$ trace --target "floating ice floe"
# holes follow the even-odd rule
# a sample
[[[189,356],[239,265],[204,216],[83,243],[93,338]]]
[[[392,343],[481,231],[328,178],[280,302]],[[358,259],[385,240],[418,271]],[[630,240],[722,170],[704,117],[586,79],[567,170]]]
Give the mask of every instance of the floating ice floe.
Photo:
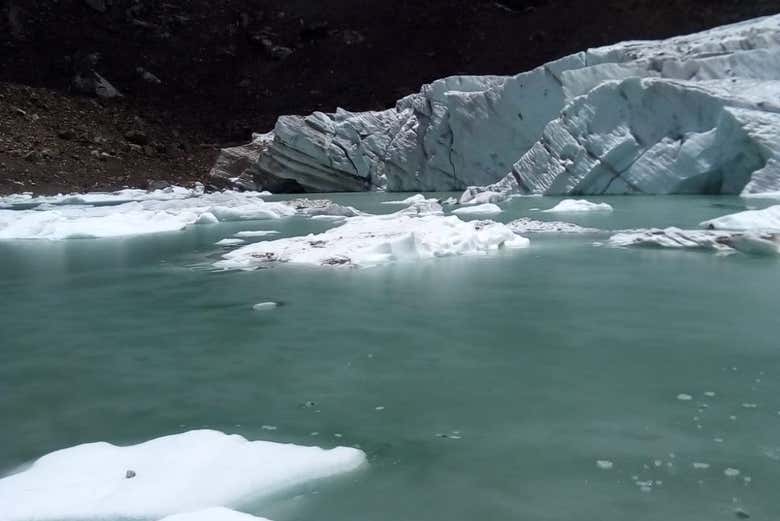
[[[599,469],[605,470],[609,470],[613,468],[614,466],[613,462],[608,460],[598,460],[597,459],[596,464]]]
[[[506,224],[517,234],[532,233],[572,234],[597,233],[601,231],[597,229],[582,227],[572,223],[553,221],[544,221],[525,218],[522,218],[512,221]]]
[[[257,192],[218,192],[182,199],[137,201],[109,206],[65,206],[54,208],[47,207],[22,210],[0,210],[0,239],[47,239],[54,240],[76,238],[97,238],[139,235],[180,230],[190,225],[232,221],[275,219],[296,215],[298,211],[290,205],[282,202],[265,202]]]
[[[351,207],[339,205],[327,200],[296,199],[291,201],[265,202],[259,192],[239,192],[229,191],[205,194],[200,189],[184,193],[175,190],[169,194],[154,195],[135,201],[118,204],[84,206],[69,203],[54,207],[47,203],[28,209],[0,209],[0,239],[43,239],[58,240],[62,239],[118,237],[176,231],[191,225],[215,224],[220,222],[276,219],[297,215],[314,218],[320,217],[341,219],[364,214]],[[82,194],[82,201],[104,201],[104,194]]]
[[[252,231],[241,231],[236,233],[235,236],[241,238],[250,238],[261,237],[278,234],[280,232],[273,230],[256,230]]]
[[[255,304],[251,307],[255,311],[267,311],[275,309],[280,305],[276,302],[269,301],[267,302],[263,302]]]
[[[485,191],[472,195],[465,194],[459,199],[460,204],[467,205],[476,205],[488,203],[497,203],[502,202],[507,199],[507,195],[505,193],[492,191]]]
[[[270,521],[266,519],[222,507],[216,507],[195,511],[167,516],[159,521]]]
[[[331,450],[260,441],[251,442],[240,436],[205,430],[200,430],[159,438],[133,446],[121,447],[102,442],[85,444],[57,451],[42,457],[22,472],[0,479],[0,518],[4,521],[41,521],[71,519],[87,520],[106,519],[159,519],[168,515],[217,507],[234,506],[299,486],[308,482],[355,470],[366,462],[365,453],[356,449],[340,447]]]
[[[283,203],[295,208],[296,214],[307,217],[352,217],[366,214],[352,207],[338,204],[326,199],[315,199],[301,198],[287,201]]]
[[[101,192],[62,194],[51,196],[35,196],[31,193],[13,194],[0,198],[0,208],[8,208],[22,205],[26,207],[46,204],[54,206],[79,205],[95,205],[118,204],[137,201],[164,201],[197,197],[204,194],[204,186],[198,182],[193,189],[177,186],[172,186],[150,191],[139,189],[127,189],[111,192]]]
[[[780,255],[780,234],[747,232],[733,232],[709,230],[684,230],[677,228],[672,227],[664,229],[653,229],[625,231],[614,234],[609,240],[609,245],[616,247],[638,247],[707,250],[726,253],[738,251],[746,254],[772,256]]]
[[[421,203],[427,201],[437,201],[434,199],[427,199],[423,194],[417,194],[402,200],[385,201],[380,204],[389,205],[409,205]]]
[[[352,217],[344,224],[321,233],[261,242],[245,246],[224,255],[223,260],[216,263],[217,267],[229,269],[253,269],[269,263],[287,262],[323,266],[346,267],[367,267],[397,261],[424,259],[445,256],[483,254],[503,248],[521,248],[529,246],[529,239],[516,235],[508,226],[490,221],[478,221],[466,222],[455,216],[443,216],[439,205],[419,205],[388,215]]]
[[[776,205],[762,210],[753,210],[736,213],[705,221],[701,225],[707,229],[720,230],[775,231],[780,231],[780,205]]]
[[[575,213],[598,212],[612,212],[613,210],[612,206],[606,203],[595,203],[585,200],[565,199],[553,207],[542,211],[546,213]]]
[[[502,209],[497,205],[490,203],[486,203],[474,206],[466,206],[453,210],[452,213],[456,215],[471,216],[483,216],[496,215],[502,212]]]
[[[244,244],[246,241],[242,239],[238,238],[226,238],[216,242],[215,245],[222,246],[232,246],[242,244]]]

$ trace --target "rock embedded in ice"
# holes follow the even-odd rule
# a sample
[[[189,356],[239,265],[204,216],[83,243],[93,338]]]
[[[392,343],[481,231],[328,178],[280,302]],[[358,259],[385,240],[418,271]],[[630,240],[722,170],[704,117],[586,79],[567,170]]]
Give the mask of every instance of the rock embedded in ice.
[[[357,113],[339,109],[334,113],[279,117],[272,133],[256,135],[252,144],[260,152],[249,168],[259,185],[276,181],[303,191],[446,191],[489,185],[469,191],[464,203],[481,192],[569,194],[640,193],[758,193],[780,190],[776,80],[780,80],[780,16],[772,16],[660,41],[631,41],[576,53],[514,76],[455,76],[435,81],[383,111]],[[255,151],[234,154],[239,162]]]
[[[522,218],[512,221],[506,224],[517,234],[534,233],[569,234],[574,234],[597,233],[602,231],[594,228],[587,228],[571,223],[555,221],[544,221],[526,218]]]
[[[515,234],[508,226],[490,221],[464,222],[456,216],[441,216],[441,206],[424,206],[411,207],[392,214],[354,217],[343,224],[319,234],[286,238],[247,245],[224,255],[222,261],[216,263],[217,267],[228,269],[254,269],[270,263],[293,263],[335,267],[369,267],[396,261],[427,259],[446,256],[484,254],[504,248],[523,248],[528,246],[529,240]]]
[[[567,199],[560,202],[553,207],[546,210],[541,211],[545,213],[577,213],[600,212],[612,212],[613,210],[612,206],[606,203],[594,203],[590,201],[584,200]]]
[[[780,232],[780,205],[776,205],[762,210],[751,210],[728,215],[702,222],[701,225],[707,229],[722,230],[737,230],[741,231],[745,230],[760,231],[776,231]]]
[[[200,430],[159,438],[136,445],[121,447],[102,442],[85,444],[57,451],[42,457],[22,472],[0,479],[0,503],[3,507],[3,521],[40,521],[68,519],[92,520],[112,518],[158,519],[167,515],[222,506],[234,506],[289,489],[311,481],[355,470],[366,462],[365,454],[360,450],[341,447],[332,450],[260,441],[251,442],[240,436],[205,430]],[[124,471],[130,467],[138,473],[134,479],[126,479]]]
[[[486,203],[474,206],[467,206],[456,209],[452,211],[453,214],[467,216],[483,216],[496,215],[502,212],[502,209],[497,205],[490,203]]]
[[[158,521],[269,521],[268,519],[255,516],[222,507],[215,507],[196,511],[170,515]]]

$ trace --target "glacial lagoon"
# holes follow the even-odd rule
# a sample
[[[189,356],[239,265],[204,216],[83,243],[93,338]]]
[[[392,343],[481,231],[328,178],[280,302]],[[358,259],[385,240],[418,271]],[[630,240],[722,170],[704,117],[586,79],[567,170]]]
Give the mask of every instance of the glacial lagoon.
[[[123,446],[195,429],[212,429],[256,440],[363,449],[369,462],[358,471],[229,507],[279,521],[532,519],[536,520],[727,520],[743,514],[757,520],[772,520],[780,510],[776,487],[780,474],[780,358],[777,323],[780,265],[777,257],[693,251],[609,247],[608,234],[531,234],[529,248],[389,264],[363,269],[279,265],[252,271],[219,270],[213,264],[234,247],[214,244],[241,231],[275,230],[278,235],[243,237],[252,242],[322,232],[338,223],[299,217],[188,226],[184,230],[128,238],[0,241],[0,468],[6,475],[53,451],[86,442],[106,441]],[[665,227],[695,228],[705,220],[774,202],[734,197],[636,197],[589,198],[612,205],[615,211],[564,215],[541,213],[561,201],[551,197],[516,198],[501,204],[504,212],[490,218],[504,223],[520,217],[564,221],[602,230]],[[390,213],[399,207],[380,204],[399,194],[333,194],[323,196],[369,213]],[[253,310],[261,302],[277,302],[277,308]]]

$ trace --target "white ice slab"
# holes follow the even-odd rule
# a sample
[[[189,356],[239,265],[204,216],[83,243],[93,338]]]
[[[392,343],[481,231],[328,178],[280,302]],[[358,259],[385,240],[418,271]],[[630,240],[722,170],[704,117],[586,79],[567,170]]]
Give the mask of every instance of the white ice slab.
[[[238,238],[226,238],[216,242],[215,245],[220,246],[232,246],[242,244],[244,244],[246,241],[242,239]]]
[[[245,246],[224,255],[222,260],[215,265],[227,269],[253,269],[269,263],[287,262],[323,266],[346,267],[366,267],[397,261],[424,259],[443,256],[484,254],[503,248],[519,248],[528,246],[528,240],[513,233],[508,226],[490,221],[465,222],[455,216],[442,216],[440,207],[425,204],[387,215],[352,217],[344,224],[320,234],[266,241]]]
[[[613,207],[606,203],[596,203],[586,200],[565,199],[553,207],[542,212],[551,213],[575,213],[598,212],[613,212]]]
[[[159,520],[162,521],[269,521],[268,519],[251,515],[222,507],[216,507],[197,511],[171,515]]]
[[[461,207],[452,211],[453,214],[467,216],[487,216],[500,214],[503,210],[495,204],[487,203],[478,205]]]
[[[746,211],[728,215],[703,222],[701,225],[708,229],[729,230],[780,230],[780,205],[776,205],[762,210],[756,210]]]
[[[380,203],[386,205],[403,205],[407,206],[409,205],[421,203],[429,200],[432,201],[437,201],[434,199],[427,199],[423,194],[417,194],[401,200],[383,201],[385,202]]]
[[[235,234],[236,237],[245,238],[249,238],[260,237],[278,234],[279,232],[275,230],[252,230],[248,231],[240,231]]]
[[[65,206],[53,208],[48,206],[26,210],[0,210],[0,239],[46,239],[55,240],[77,238],[98,238],[140,235],[181,230],[190,225],[234,221],[273,219],[296,215],[296,209],[287,204],[279,202],[265,202],[258,193],[246,192],[220,192],[182,199],[137,201],[111,206]]]
[[[526,218],[520,218],[507,224],[514,232],[519,234],[532,233],[569,234],[575,234],[596,233],[600,231],[599,229],[582,227],[572,223],[556,221],[544,221]]]
[[[341,447],[332,450],[260,441],[251,442],[238,435],[227,435],[216,431],[200,430],[155,439],[138,445],[119,447],[103,442],[80,445],[51,453],[39,459],[27,470],[0,480],[0,518],[4,521],[23,521],[120,519],[159,519],[168,515],[222,506],[231,507],[316,480],[355,470],[366,462],[365,454],[360,450]],[[134,477],[128,478],[128,471],[134,471]]]

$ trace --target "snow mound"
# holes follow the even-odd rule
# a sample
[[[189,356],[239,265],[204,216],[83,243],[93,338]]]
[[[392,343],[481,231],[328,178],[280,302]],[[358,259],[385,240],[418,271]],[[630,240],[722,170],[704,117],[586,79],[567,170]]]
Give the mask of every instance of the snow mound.
[[[162,521],[269,521],[267,519],[236,511],[221,507],[216,507],[197,511],[171,515],[159,520]]]
[[[176,231],[195,224],[211,224],[220,222],[277,219],[300,214],[293,205],[283,202],[265,202],[258,192],[219,192],[184,198],[164,199],[150,199],[113,205],[89,206],[56,206],[42,205],[36,208],[19,210],[0,210],[0,239],[46,239],[55,240],[79,238],[100,238],[139,235]],[[86,200],[90,199],[90,194],[85,194]]]
[[[439,204],[432,208],[424,205],[410,208],[388,215],[364,216],[348,219],[346,223],[322,233],[299,237],[286,238],[247,245],[224,255],[223,260],[216,263],[217,267],[228,269],[254,269],[269,263],[287,262],[320,266],[347,267],[369,267],[396,261],[424,259],[446,256],[483,254],[503,248],[520,248],[528,246],[529,241],[517,235],[507,226],[490,221],[465,222],[455,216],[442,216]]]
[[[780,230],[780,205],[776,205],[762,210],[754,210],[741,212],[724,216],[703,222],[702,226],[709,229],[726,230]]]
[[[506,224],[517,234],[534,233],[572,234],[596,233],[601,231],[597,229],[582,227],[578,225],[571,223],[555,221],[543,221],[526,218],[521,218]]]
[[[231,506],[298,486],[307,482],[354,470],[365,463],[365,454],[360,450],[341,447],[332,450],[260,441],[250,442],[240,436],[205,430],[199,430],[155,439],[137,445],[121,447],[102,442],[85,444],[53,452],[39,459],[28,469],[0,480],[0,503],[3,507],[3,521],[23,521],[160,518],[168,515],[222,506]]]
[[[497,205],[490,203],[486,203],[473,206],[467,206],[453,210],[452,213],[458,215],[470,216],[475,215],[479,216],[496,215],[502,212],[502,209]]]
[[[585,200],[566,199],[560,202],[552,208],[542,211],[548,213],[574,213],[597,212],[612,212],[613,210],[612,206],[606,203],[595,203]]]

